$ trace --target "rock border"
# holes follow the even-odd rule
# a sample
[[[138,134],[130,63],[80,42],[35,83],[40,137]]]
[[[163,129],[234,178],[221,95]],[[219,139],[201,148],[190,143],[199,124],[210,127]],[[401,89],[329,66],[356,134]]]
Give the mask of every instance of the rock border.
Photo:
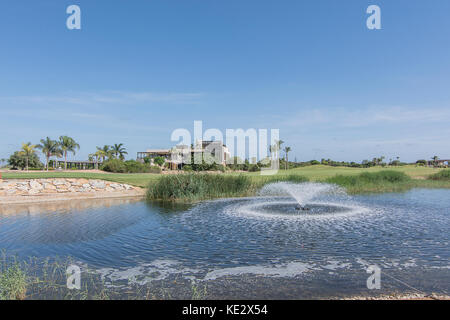
[[[91,198],[132,197],[143,196],[145,193],[143,189],[126,184],[96,179],[70,178],[55,178],[51,179],[22,179],[0,180],[0,205],[4,204],[51,201],[56,201],[80,199]]]

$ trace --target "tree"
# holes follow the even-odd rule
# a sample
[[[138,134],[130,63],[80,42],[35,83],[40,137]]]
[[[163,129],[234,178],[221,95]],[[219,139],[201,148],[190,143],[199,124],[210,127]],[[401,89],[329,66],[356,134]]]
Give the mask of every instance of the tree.
[[[67,153],[69,152],[73,153],[74,156],[75,154],[75,150],[80,148],[80,146],[73,138],[66,136],[60,136],[59,139],[59,144],[65,159],[64,169],[67,170]]]
[[[23,156],[25,158],[26,162],[26,169],[28,172],[29,168],[29,160],[32,155],[35,154],[35,150],[36,146],[31,144],[31,142],[27,142],[29,143],[22,143],[22,148],[20,152],[19,150],[19,155]]]
[[[283,140],[275,140],[275,143],[278,147],[278,149],[281,149],[281,145],[285,143],[284,142]]]
[[[99,158],[98,151],[95,153],[93,153],[88,155],[88,160],[90,161],[94,161],[95,159],[95,168],[98,169],[98,162]]]
[[[418,165],[423,166],[427,165],[427,161],[423,159],[424,160],[417,160],[416,163]]]
[[[379,158],[373,158],[372,162],[376,165],[381,165],[383,161],[385,158],[386,157],[382,156]]]
[[[286,171],[288,167],[288,154],[291,150],[291,148],[287,146],[284,148],[285,156],[286,163],[285,166]]]
[[[274,144],[269,146],[269,149],[271,156],[272,159],[274,154],[277,155],[279,150],[281,149],[281,145],[285,142],[282,140],[274,140]],[[278,156],[277,157],[278,159]]]
[[[21,151],[16,151],[10,157],[7,161],[9,166],[13,169],[24,169],[27,167],[27,163],[30,168],[42,168],[44,167],[36,153],[31,154],[28,158],[28,159],[25,157]]]
[[[159,156],[160,157],[155,157],[153,160],[154,163],[160,166],[163,166],[165,162],[165,159],[164,158]]]
[[[437,166],[438,164],[439,157],[437,156],[433,156],[432,159],[434,163],[434,166]]]
[[[126,150],[126,148],[124,148],[122,143],[118,144],[114,144],[112,147],[111,145],[111,153],[114,157],[116,159],[118,158],[123,161],[125,158],[124,154],[125,155],[128,154]]]
[[[97,150],[95,154],[100,160],[101,158],[103,163],[104,162],[106,158],[111,158],[112,156],[112,151],[108,145],[104,145],[103,148],[99,147],[97,147]]]
[[[39,148],[45,156],[46,158],[46,169],[48,172],[49,161],[50,157],[55,156],[59,157],[62,155],[62,151],[59,144],[56,140],[51,140],[48,136],[45,140],[43,139],[40,140],[41,143],[35,146],[38,150]]]

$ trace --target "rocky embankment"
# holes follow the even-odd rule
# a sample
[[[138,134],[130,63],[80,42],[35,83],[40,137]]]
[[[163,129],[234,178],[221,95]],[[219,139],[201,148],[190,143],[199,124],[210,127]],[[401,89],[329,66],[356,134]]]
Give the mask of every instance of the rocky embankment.
[[[102,198],[128,196],[140,196],[145,193],[141,188],[119,183],[100,180],[86,179],[79,179],[60,178],[56,179],[28,179],[6,180],[0,180],[0,204],[5,203],[14,203],[40,201],[62,200],[66,200],[88,198]]]

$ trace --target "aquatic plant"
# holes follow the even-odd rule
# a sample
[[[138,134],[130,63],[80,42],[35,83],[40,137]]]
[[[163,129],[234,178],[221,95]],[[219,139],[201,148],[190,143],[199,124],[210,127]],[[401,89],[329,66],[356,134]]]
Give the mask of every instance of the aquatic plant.
[[[17,262],[7,267],[0,271],[0,300],[21,300],[25,299],[26,295],[27,285],[27,281],[25,273],[21,268]]]
[[[450,181],[450,169],[444,169],[428,177],[429,180],[437,180]]]
[[[252,185],[251,180],[248,176],[240,175],[237,176],[227,175],[196,173],[188,173],[186,174],[167,175],[162,177],[155,183],[148,185],[147,198],[151,200],[185,200],[192,201],[217,198],[222,197],[229,197],[240,196],[247,193],[251,188]]]
[[[160,178],[156,183],[152,183],[148,186],[147,195],[147,200],[168,200],[195,201],[219,198],[232,197],[238,197],[254,195],[260,188],[269,183],[284,181],[294,182],[298,183],[308,181],[308,179],[299,175],[288,175],[266,176],[251,177],[247,175],[231,175],[217,174],[195,173],[184,173],[186,174],[167,175]]]
[[[339,185],[346,188],[349,193],[374,192],[402,191],[414,187],[414,184],[409,176],[402,172],[389,170],[383,170],[385,171],[373,172],[365,172],[355,176],[343,175],[338,175],[325,179],[326,182]]]

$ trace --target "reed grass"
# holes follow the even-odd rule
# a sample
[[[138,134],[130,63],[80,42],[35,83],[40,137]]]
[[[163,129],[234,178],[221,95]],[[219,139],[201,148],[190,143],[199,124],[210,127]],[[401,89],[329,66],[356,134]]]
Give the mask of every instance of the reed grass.
[[[144,285],[127,281],[105,283],[105,279],[95,270],[82,265],[81,284],[81,289],[67,289],[67,266],[77,263],[70,257],[62,258],[58,257],[44,259],[32,257],[19,261],[17,257],[7,255],[3,249],[0,256],[0,300],[56,300],[115,300],[122,299],[129,300],[191,299],[205,299],[207,294],[206,287],[194,286],[190,280],[178,280],[176,284],[169,280],[160,280]]]
[[[407,190],[417,185],[414,180],[403,172],[388,170],[375,172],[365,172],[355,176],[339,175],[325,179],[325,182],[339,185],[345,188],[347,192],[352,194],[359,193],[386,192],[399,192]]]
[[[231,175],[217,174],[195,173],[185,173],[187,174],[168,175],[161,177],[156,183],[148,185],[147,192],[147,200],[153,200],[176,201],[192,202],[211,199],[230,197],[240,197],[253,195],[263,186],[268,183],[283,181],[298,182],[306,182],[307,178],[297,175],[275,176],[270,176],[253,179],[247,175]]]
[[[194,201],[218,198],[223,197],[234,197],[244,195],[252,189],[252,184],[251,180],[248,176],[240,175],[236,176],[215,174],[195,173],[186,173],[188,174],[167,175],[162,177],[154,184],[149,184],[147,192],[147,199],[152,200],[171,200],[169,201],[179,200],[192,202]]]
[[[27,287],[27,278],[25,273],[20,267],[19,263],[16,262],[4,268],[0,272],[0,300],[21,300],[25,299],[26,295]]]
[[[442,181],[450,181],[450,169],[444,169],[428,177],[429,180]]]

